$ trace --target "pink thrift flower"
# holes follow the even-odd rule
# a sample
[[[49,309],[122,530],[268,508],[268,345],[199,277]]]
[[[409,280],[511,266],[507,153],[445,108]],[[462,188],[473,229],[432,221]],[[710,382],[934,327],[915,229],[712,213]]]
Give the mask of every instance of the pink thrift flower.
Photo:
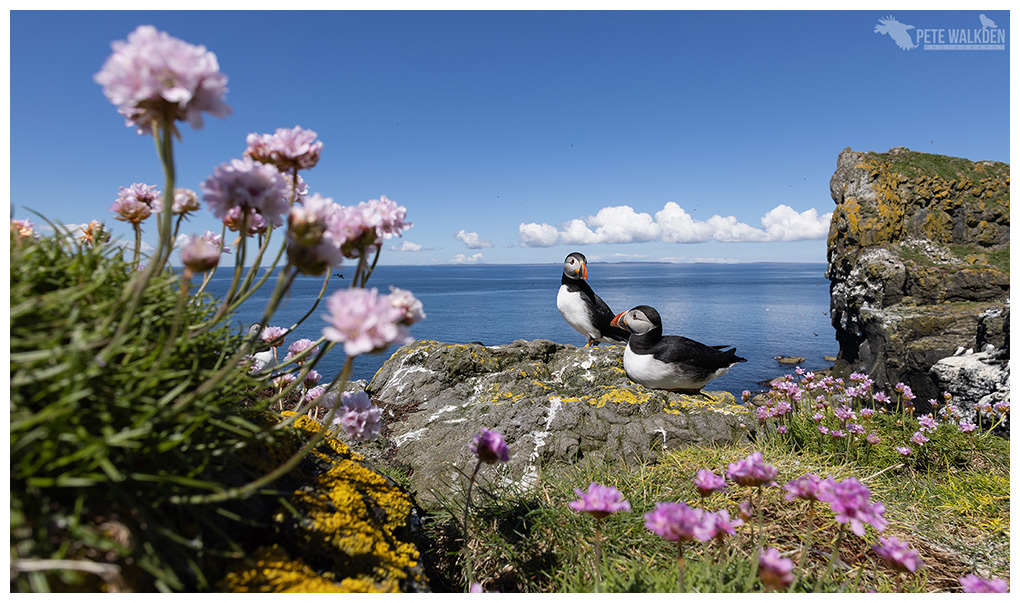
[[[199,202],[197,193],[191,189],[183,188],[175,188],[172,208],[172,213],[176,215],[185,214],[199,210],[201,206]]]
[[[247,148],[244,155],[262,163],[274,164],[281,172],[291,173],[294,168],[307,169],[314,167],[319,160],[323,146],[321,141],[316,140],[317,135],[315,131],[303,129],[299,125],[291,129],[283,128],[278,128],[274,134],[249,134],[247,138]]]
[[[828,481],[822,480],[819,476],[809,473],[800,477],[785,484],[783,488],[788,491],[784,498],[788,501],[792,501],[796,498],[807,500],[821,500],[825,489],[828,485]]]
[[[221,254],[220,245],[204,236],[190,237],[180,250],[180,261],[191,271],[197,273],[205,272],[218,266]]]
[[[393,343],[405,343],[411,340],[406,326],[401,323],[404,314],[393,305],[388,296],[379,296],[376,289],[366,289],[356,288],[339,290],[328,298],[327,303],[329,314],[324,316],[328,324],[323,330],[323,335],[330,341],[343,342],[346,356],[354,356],[364,353],[381,351]]]
[[[907,572],[914,573],[920,567],[924,565],[916,551],[910,548],[909,544],[900,541],[894,537],[879,537],[879,544],[872,546],[873,550],[886,561],[889,567],[899,572]]]
[[[838,482],[830,476],[819,500],[829,503],[837,522],[843,524],[849,524],[853,532],[857,535],[863,537],[865,533],[863,524],[870,524],[877,532],[883,532],[888,523],[883,516],[885,509],[880,502],[870,503],[870,490],[854,478],[850,477]]]
[[[425,314],[423,310],[423,304],[417,299],[413,295],[410,291],[390,286],[390,293],[388,297],[394,307],[399,310],[401,316],[400,323],[409,326],[425,318]]]
[[[296,380],[296,376],[290,373],[286,373],[279,376],[275,378],[271,381],[272,385],[279,387],[283,387]]]
[[[735,535],[735,528],[744,524],[743,520],[739,519],[731,519],[727,510],[723,509],[713,514],[706,513],[706,517],[711,516],[711,521],[706,519],[706,523],[712,523],[714,527],[712,536],[720,540],[726,535]]]
[[[342,211],[342,207],[331,200],[316,193],[290,208],[288,218],[287,241],[287,251],[290,261],[305,274],[320,275],[329,267],[341,265],[343,258],[340,248],[341,239],[336,227],[336,218]]]
[[[973,432],[976,428],[976,424],[964,421],[960,423],[958,428],[959,432],[966,433]]]
[[[154,186],[134,182],[130,187],[120,187],[120,194],[109,209],[118,214],[116,219],[134,224],[138,224],[148,218],[151,214],[161,212],[162,204],[160,200],[161,194]]]
[[[876,392],[873,396],[873,400],[877,402],[884,403],[889,402],[889,397],[883,392]]]
[[[860,416],[865,419],[871,418],[875,413],[874,409],[870,408],[865,408],[860,410]]]
[[[993,407],[996,412],[1003,414],[1009,411],[1010,405],[1009,400],[1004,400],[994,404]]]
[[[254,209],[238,207],[228,209],[223,219],[223,223],[230,230],[239,233],[243,225],[243,218],[247,216],[247,222],[248,226],[246,236],[252,236],[268,232],[269,226],[263,217]]]
[[[895,447],[895,450],[899,453],[904,456],[908,456],[912,451],[909,447],[901,446],[897,447]]]
[[[698,508],[693,508],[682,502],[659,502],[654,510],[644,515],[646,528],[664,539],[668,541],[684,541],[696,538],[696,532],[701,533],[705,511]]]
[[[258,214],[272,227],[283,223],[282,215],[289,211],[289,206],[284,198],[286,184],[280,173],[274,166],[257,163],[249,158],[231,160],[216,167],[212,175],[200,185],[204,199],[213,213],[218,219],[225,220],[229,211],[235,208],[253,211]]]
[[[707,497],[717,491],[722,491],[726,489],[724,477],[715,474],[710,470],[702,468],[698,470],[693,481],[695,487],[702,497]]]
[[[502,435],[498,432],[489,430],[483,427],[473,438],[469,446],[470,451],[478,457],[480,461],[490,464],[509,461],[509,449]]]
[[[874,433],[869,433],[866,437],[867,443],[871,445],[876,445],[882,441],[881,437]]]
[[[272,326],[264,328],[260,336],[262,341],[268,343],[273,347],[278,347],[284,343],[284,337],[287,333],[288,329],[281,327]]]
[[[786,425],[778,425],[776,429],[779,434],[786,434],[788,430],[787,429]]]
[[[769,590],[785,590],[793,581],[794,577],[792,573],[794,565],[792,561],[781,557],[775,548],[771,547],[759,555],[759,577]]]
[[[738,508],[738,516],[741,520],[745,521],[749,521],[753,516],[753,510],[751,506],[749,501],[746,500],[741,502]]]
[[[216,56],[203,46],[194,46],[145,24],[140,26],[127,36],[127,40],[112,42],[113,53],[94,77],[94,81],[102,86],[104,94],[126,119],[126,125],[136,127],[139,134],[153,134],[153,124],[158,124],[166,113],[174,121],[187,120],[195,129],[203,127],[202,112],[222,118],[232,113],[224,101],[227,77],[220,72]]]
[[[598,519],[602,519],[616,512],[623,511],[628,513],[631,509],[629,502],[623,499],[622,495],[615,487],[602,485],[592,482],[585,493],[578,488],[574,488],[575,494],[579,496],[579,500],[568,503],[569,508],[579,512],[587,513]]]
[[[1002,579],[986,579],[975,574],[969,574],[958,579],[965,593],[1004,593],[1008,592],[1008,584],[1006,580]]]
[[[346,257],[354,258],[373,253],[381,246],[384,239],[399,235],[413,225],[405,220],[406,208],[398,205],[384,196],[377,200],[372,200],[353,206],[344,207],[342,213],[338,218],[336,226],[342,242],[341,249]]]
[[[318,346],[315,346],[313,341],[307,338],[303,338],[291,343],[288,349],[289,355],[296,356],[308,349],[311,348],[311,352],[305,357],[306,359],[318,351]]]
[[[372,404],[369,395],[363,391],[341,393],[341,407],[333,421],[334,424],[339,426],[348,436],[357,441],[366,441],[375,439],[381,429],[382,410]]]
[[[311,388],[317,386],[322,377],[322,375],[313,369],[306,376],[304,381],[304,385]]]
[[[929,441],[929,439],[922,432],[918,431],[911,436],[910,441],[920,446]]]
[[[739,485],[748,486],[768,486],[775,485],[774,478],[779,474],[775,467],[764,462],[760,452],[756,451],[744,459],[728,465],[727,477]]]
[[[325,392],[325,387],[321,386],[317,386],[311,388],[306,391],[302,399],[303,403],[312,402],[318,400]]]
[[[36,238],[37,236],[34,229],[34,224],[28,220],[11,219],[11,231],[17,234],[21,238]]]

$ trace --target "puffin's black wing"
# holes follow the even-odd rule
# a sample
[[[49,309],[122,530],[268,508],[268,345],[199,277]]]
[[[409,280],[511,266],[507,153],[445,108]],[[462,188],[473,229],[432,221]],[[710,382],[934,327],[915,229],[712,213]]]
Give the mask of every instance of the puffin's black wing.
[[[593,306],[595,313],[594,320],[595,324],[603,336],[622,342],[627,342],[631,334],[629,331],[620,327],[615,327],[610,324],[615,315],[607,303],[592,291],[593,301]]]
[[[666,336],[653,346],[651,351],[655,359],[667,363],[681,363],[713,371],[720,368],[728,367],[736,363],[747,362],[745,358],[736,356],[734,348],[722,349],[729,346],[709,346],[682,336]]]

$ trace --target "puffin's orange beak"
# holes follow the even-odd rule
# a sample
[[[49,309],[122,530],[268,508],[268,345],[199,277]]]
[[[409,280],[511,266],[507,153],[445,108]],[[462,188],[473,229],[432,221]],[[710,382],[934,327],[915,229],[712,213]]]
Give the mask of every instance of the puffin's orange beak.
[[[626,322],[624,318],[625,312],[621,312],[614,317],[611,321],[610,325],[614,327],[621,328],[626,328]]]
[[[588,275],[587,268],[585,263],[581,263],[581,275],[583,280],[587,280],[588,279]]]

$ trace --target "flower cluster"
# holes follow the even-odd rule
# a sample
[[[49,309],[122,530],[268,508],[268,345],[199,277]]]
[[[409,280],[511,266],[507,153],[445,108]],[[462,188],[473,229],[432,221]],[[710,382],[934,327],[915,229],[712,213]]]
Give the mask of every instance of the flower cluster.
[[[777,549],[770,547],[759,555],[759,577],[769,590],[784,590],[794,581],[793,570],[794,565],[791,560],[781,557]]]
[[[279,171],[274,166],[254,162],[249,158],[231,160],[216,167],[212,175],[200,185],[204,199],[216,218],[232,223],[232,230],[239,230],[242,218],[248,220],[249,228],[254,228],[255,214],[269,226],[276,226],[283,223],[283,215],[288,211],[289,206],[284,197],[286,192],[286,183]]]
[[[707,497],[718,491],[723,491],[726,489],[725,480],[722,476],[718,476],[708,469],[703,468],[698,470],[694,479],[694,485],[701,497]]]
[[[575,487],[574,492],[581,498],[568,504],[569,508],[579,512],[587,513],[598,519],[602,519],[616,512],[629,512],[631,508],[629,502],[623,499],[622,495],[615,487],[607,486],[592,482],[586,492]]]
[[[184,215],[199,210],[201,206],[199,202],[197,193],[191,189],[183,188],[175,188],[172,208],[172,213],[176,215]]]
[[[363,391],[356,392],[342,392],[340,396],[341,407],[333,420],[333,424],[339,426],[348,436],[357,441],[366,441],[374,439],[378,434],[381,428],[382,410],[372,404],[370,397]]]
[[[401,235],[403,231],[410,228],[412,224],[406,221],[406,209],[381,195],[380,199],[362,202],[355,206],[344,206],[341,220],[338,225],[342,252],[345,257],[355,258],[373,253],[381,247],[384,239]]]
[[[205,272],[217,267],[222,251],[230,252],[228,249],[223,248],[221,235],[206,230],[206,233],[200,236],[190,237],[180,249],[180,260],[191,271],[197,273]]]
[[[14,233],[20,238],[37,238],[38,236],[35,230],[35,225],[29,220],[11,219],[11,232]]]
[[[247,148],[243,154],[256,161],[274,165],[282,172],[290,172],[294,169],[308,169],[314,167],[319,161],[323,145],[321,141],[316,140],[317,136],[316,132],[296,126],[292,129],[278,128],[274,134],[249,134],[247,138]]]
[[[112,42],[113,53],[94,77],[94,81],[102,86],[104,94],[126,119],[126,125],[136,127],[139,134],[153,134],[154,127],[160,127],[165,119],[176,121],[187,120],[195,129],[203,126],[202,112],[222,118],[232,113],[224,101],[227,77],[220,72],[216,56],[203,46],[192,45],[147,25],[140,26],[127,36],[127,40]]]
[[[916,551],[910,548],[909,544],[900,541],[894,537],[879,537],[879,544],[872,546],[873,550],[881,557],[885,559],[890,568],[898,572],[908,572],[912,573],[916,572],[918,568],[924,565]]]
[[[138,225],[153,213],[157,213],[162,210],[161,193],[155,187],[141,183],[135,183],[128,187],[121,187],[119,195],[109,209],[117,214],[116,219]]]
[[[729,464],[726,473],[731,480],[740,485],[747,486],[772,486],[776,484],[774,480],[778,473],[775,467],[764,462],[761,452],[755,451],[745,458],[734,463]]]
[[[865,536],[864,524],[870,524],[875,530],[882,532],[889,522],[883,516],[885,509],[881,502],[870,502],[870,490],[855,478],[850,477],[838,482],[830,477],[824,487],[820,489],[822,496],[818,499],[829,503],[837,522],[843,524],[849,524],[853,532],[859,536]]]
[[[469,446],[470,451],[478,457],[479,461],[489,464],[493,464],[497,462],[509,462],[509,449],[502,435],[498,432],[489,430],[483,427],[478,434],[474,436]]]
[[[376,289],[362,289],[356,288],[337,291],[327,299],[328,314],[323,317],[329,325],[323,329],[323,335],[330,341],[343,342],[345,353],[349,356],[381,351],[391,344],[396,343],[403,344],[411,340],[408,332],[407,315],[403,308],[395,304],[389,295],[379,295]]]

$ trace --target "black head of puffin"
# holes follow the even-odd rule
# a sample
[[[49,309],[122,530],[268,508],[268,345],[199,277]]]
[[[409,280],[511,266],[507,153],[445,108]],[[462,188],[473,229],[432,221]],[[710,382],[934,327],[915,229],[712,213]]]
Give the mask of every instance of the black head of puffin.
[[[642,305],[616,315],[610,325],[624,328],[636,334],[642,334],[661,326],[661,318],[656,310],[650,306]]]
[[[564,259],[564,274],[571,278],[579,278],[586,281],[588,277],[586,265],[587,264],[585,256],[578,252],[572,252]]]

